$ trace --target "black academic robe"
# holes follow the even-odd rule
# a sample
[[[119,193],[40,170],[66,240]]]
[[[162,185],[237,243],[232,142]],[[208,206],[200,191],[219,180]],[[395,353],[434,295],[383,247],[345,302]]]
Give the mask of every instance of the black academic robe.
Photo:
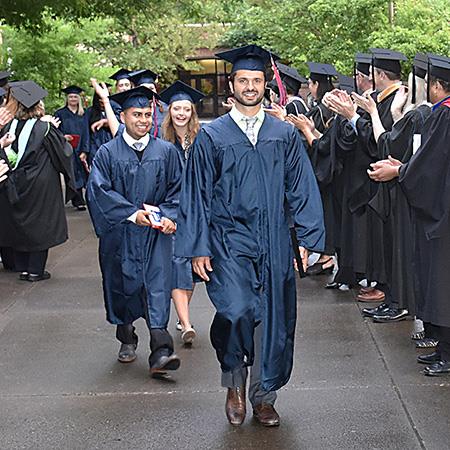
[[[176,255],[185,257],[212,256],[213,271],[206,285],[209,296],[217,311],[211,329],[211,339],[223,371],[229,371],[253,363],[254,352],[253,339],[254,327],[263,320],[261,379],[262,389],[275,390],[287,383],[292,369],[294,335],[296,319],[296,290],[293,266],[293,255],[287,217],[292,216],[299,244],[314,251],[323,251],[324,233],[321,199],[313,171],[297,129],[266,114],[258,136],[257,145],[253,145],[232,118],[227,113],[201,129],[193,146],[183,181],[176,245]]]
[[[343,168],[342,161],[338,156],[336,147],[337,145],[336,134],[339,126],[335,126],[335,120],[333,120],[320,138],[313,141],[312,145],[308,148],[308,152],[318,183],[321,195],[324,212],[324,221],[326,233],[326,241],[324,250],[324,254],[333,255],[339,245],[341,215],[342,203],[342,183],[340,183],[340,175]]]
[[[181,181],[181,165],[177,150],[171,143],[151,137],[149,143],[140,160],[133,149],[129,147],[123,138],[122,133],[118,133],[117,137],[99,148],[93,163],[87,186],[87,200],[89,210],[99,242],[99,258],[103,281],[103,288],[107,319],[111,324],[128,324],[141,317],[149,318],[151,328],[166,328],[169,317],[172,285],[172,262],[173,246],[172,237],[150,227],[140,226],[127,219],[143,207],[143,203],[160,207],[163,216],[176,221],[178,198]]]
[[[298,116],[302,114],[306,114],[308,111],[308,109],[305,102],[299,97],[294,97],[296,96],[289,98],[288,102],[285,107],[287,115],[288,114],[292,114],[296,116]]]
[[[45,250],[63,243],[68,239],[68,233],[60,175],[64,175],[66,187],[66,200],[70,199],[75,190],[71,160],[72,156],[72,151],[61,132],[55,128],[50,123],[37,120],[33,126],[27,146],[22,158],[15,169],[8,172],[8,178],[2,185],[0,192],[0,205],[2,212],[2,219],[0,223],[0,247],[10,247],[17,251],[28,252],[35,252]],[[20,136],[26,121],[19,121],[16,131],[16,138],[11,148],[17,152]],[[1,132],[6,133],[12,124],[8,124]],[[3,151],[3,159],[8,160]]]
[[[79,142],[74,148],[72,145],[73,151],[73,156],[72,160],[75,179],[74,180],[76,189],[81,189],[86,185],[87,176],[86,172],[79,157],[80,151],[81,139],[83,132],[84,123],[83,120],[83,116],[73,112],[66,106],[56,111],[54,115],[62,121],[58,129],[65,135],[79,135]]]
[[[405,196],[399,186],[397,179],[386,183],[379,183],[377,194],[369,203],[385,223],[389,217],[392,233],[392,245],[386,248],[386,257],[388,261],[388,283],[391,287],[391,300],[400,308],[408,309],[411,314],[415,314],[416,306],[414,289],[413,252],[413,232],[410,207]],[[424,124],[431,112],[430,106],[422,105],[417,108],[406,113],[403,118],[396,122],[391,130],[384,133],[379,137],[378,144],[380,155],[387,159],[389,155],[405,163],[413,156],[413,144],[415,135],[420,136],[423,130]]]
[[[309,111],[305,113],[305,116],[311,119],[314,123],[315,127],[320,133],[324,133],[325,129],[328,127],[330,119],[333,117],[333,113],[324,105],[322,103],[318,103],[316,106],[312,107]]]
[[[450,327],[450,278],[448,274],[448,266],[450,250],[450,97],[446,104],[441,104],[435,108],[425,124],[422,136],[422,145],[415,155],[405,164],[400,169],[399,183],[411,207],[414,225],[415,247],[414,265],[416,277],[417,316],[424,321],[443,327]]]
[[[354,211],[360,210],[367,214],[367,229],[362,231],[362,239],[365,239],[365,252],[360,255],[365,258],[365,269],[363,273],[368,280],[377,281],[381,284],[387,284],[391,261],[388,249],[392,249],[392,225],[389,220],[384,221],[370,206],[370,200],[377,194],[378,184],[370,179],[367,174],[370,164],[383,158],[374,139],[372,122],[369,115],[363,114],[356,123],[358,152],[355,154],[358,159],[358,172],[355,180],[354,193],[349,203],[350,209]],[[393,122],[391,107],[396,92],[395,90],[377,104],[377,109],[384,128],[388,131],[392,130]]]

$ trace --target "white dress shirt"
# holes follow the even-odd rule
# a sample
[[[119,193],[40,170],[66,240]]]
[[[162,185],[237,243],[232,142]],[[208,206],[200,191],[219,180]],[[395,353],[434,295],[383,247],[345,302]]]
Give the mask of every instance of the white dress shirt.
[[[247,124],[246,119],[250,117],[243,114],[234,106],[233,106],[229,113],[230,116],[243,132],[246,134]],[[258,112],[254,117],[257,119],[253,129],[257,141],[259,131],[264,121],[265,117],[265,113],[261,105],[261,107]]]

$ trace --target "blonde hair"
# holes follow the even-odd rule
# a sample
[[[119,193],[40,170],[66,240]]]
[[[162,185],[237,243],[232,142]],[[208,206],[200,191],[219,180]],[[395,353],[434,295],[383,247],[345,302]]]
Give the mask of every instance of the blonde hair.
[[[416,87],[415,92],[415,103],[412,103],[413,83],[413,73],[410,73],[408,79],[408,94],[406,102],[403,109],[403,114],[406,114],[406,112],[413,110],[422,104],[426,103],[427,101],[426,83],[424,79],[417,76],[415,76],[415,83]]]
[[[79,99],[79,101],[77,109],[76,114],[80,116],[83,116],[85,111],[84,110],[84,103],[82,98],[81,95],[78,95]],[[68,107],[68,99],[66,96],[66,99],[65,106]]]
[[[27,108],[18,101],[18,106],[17,110],[15,114],[15,118],[19,120],[23,120],[34,119],[34,118],[39,119],[45,115],[45,106],[42,100],[37,103],[29,108]]]
[[[169,105],[168,113],[164,119],[161,126],[164,139],[174,144],[178,141],[177,136],[175,128],[172,119],[171,114],[172,104]],[[191,117],[187,125],[188,134],[189,140],[192,143],[194,140],[200,129],[200,125],[195,105],[191,101],[192,112]]]

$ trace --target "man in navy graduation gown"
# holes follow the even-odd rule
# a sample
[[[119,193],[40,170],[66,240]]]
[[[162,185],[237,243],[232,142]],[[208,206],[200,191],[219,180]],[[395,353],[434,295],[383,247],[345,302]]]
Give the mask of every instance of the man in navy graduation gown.
[[[151,335],[149,360],[151,375],[158,376],[167,370],[176,370],[181,362],[174,352],[172,339],[167,329],[171,301],[172,259],[172,234],[175,230],[175,225],[181,174],[181,166],[176,147],[165,141],[150,136],[152,111],[151,100],[155,94],[144,86],[111,96],[122,106],[121,120],[125,125],[124,131],[111,141],[101,146],[95,157],[88,182],[87,193],[88,206],[96,232],[100,239],[99,256],[103,280],[104,296],[108,322],[117,325],[116,336],[121,343],[118,358],[120,362],[132,362],[136,357],[137,337],[133,323],[139,317],[145,318]],[[162,215],[162,230],[152,228],[147,213],[143,208],[143,203],[159,207]]]
[[[175,255],[192,258],[194,271],[205,280],[209,296],[217,311],[211,327],[211,339],[222,369],[222,385],[227,388],[226,414],[230,424],[241,425],[246,415],[245,388],[248,366],[253,366],[250,379],[249,395],[255,418],[264,426],[277,426],[280,420],[273,406],[277,390],[287,383],[292,370],[294,333],[296,320],[296,290],[288,218],[293,219],[306,267],[307,250],[322,251],[324,242],[324,230],[320,195],[313,171],[297,130],[290,125],[265,114],[261,107],[266,84],[265,67],[271,55],[259,46],[252,45],[216,55],[234,63],[229,85],[237,102],[231,111],[201,129],[193,146],[184,176],[179,213]]]

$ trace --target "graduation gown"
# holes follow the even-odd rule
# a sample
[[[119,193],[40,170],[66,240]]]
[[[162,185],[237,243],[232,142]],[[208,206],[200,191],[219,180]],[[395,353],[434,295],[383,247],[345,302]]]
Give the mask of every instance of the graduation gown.
[[[76,189],[80,189],[84,187],[86,183],[87,175],[85,170],[79,157],[80,152],[81,138],[83,134],[83,116],[75,113],[73,113],[67,106],[60,109],[55,112],[55,117],[59,118],[62,121],[58,129],[65,135],[69,134],[74,135],[79,135],[80,139],[77,146],[73,150],[73,158],[72,158],[74,174],[74,181]]]
[[[174,252],[173,258],[173,275],[172,288],[177,289],[192,290],[194,282],[202,281],[199,277],[194,274],[192,268],[192,262],[190,258],[176,256]],[[177,148],[179,157],[184,171],[187,163],[186,154],[181,144],[176,140],[175,147]],[[174,251],[175,253],[176,232],[173,236]]]
[[[410,206],[398,183],[397,178],[388,183],[379,183],[377,195],[371,200],[370,205],[385,222],[389,218],[392,231],[392,246],[387,248],[387,258],[389,262],[388,283],[391,287],[392,300],[401,308],[408,309],[411,314],[415,314],[416,308],[414,286],[413,260],[414,256],[413,247],[414,242]],[[379,152],[385,159],[389,155],[404,162],[409,161],[413,154],[413,148],[414,136],[422,133],[425,121],[431,113],[430,106],[422,105],[417,108],[408,112],[398,121],[394,125],[391,131],[383,133],[379,138],[378,143]]]
[[[415,253],[414,264],[416,279],[417,314],[423,321],[444,327],[450,327],[450,303],[449,299],[450,285],[450,278],[448,274],[448,264],[450,252],[450,124],[450,98],[445,102],[440,104],[433,108],[433,112],[425,123],[421,147],[408,163],[404,164],[400,170],[399,183],[412,209],[415,241]]]
[[[329,120],[333,117],[333,113],[324,105],[320,103],[315,106],[305,113],[305,116],[311,119],[314,123],[315,127],[320,133],[324,133],[324,132],[328,125]]]
[[[178,198],[181,180],[181,164],[175,147],[168,142],[151,137],[140,162],[134,150],[128,146],[120,133],[117,137],[100,148],[93,163],[87,186],[87,198],[89,210],[96,233],[99,238],[99,258],[103,281],[103,288],[107,319],[111,324],[128,324],[141,317],[147,317],[152,328],[166,328],[169,317],[172,282],[172,237],[150,227],[139,226],[128,220],[131,215],[143,207],[143,203],[157,206],[162,210],[162,215],[176,221]]]
[[[258,136],[257,144],[253,146],[237,124],[227,113],[201,129],[193,145],[183,181],[175,254],[186,257],[211,256],[214,270],[206,284],[208,293],[217,311],[211,329],[211,339],[223,371],[230,371],[253,363],[254,352],[253,333],[255,325],[262,320],[264,324],[262,343],[261,383],[264,390],[275,390],[287,383],[292,369],[294,335],[296,319],[296,290],[293,266],[293,255],[288,224],[289,213],[293,219],[299,244],[311,250],[322,252],[324,243],[324,232],[321,199],[313,171],[297,129],[266,114]]]
[[[308,109],[305,102],[299,97],[294,96],[289,99],[289,100],[285,107],[287,115],[288,114],[292,114],[296,116],[298,116],[302,114],[306,114],[308,111]]]
[[[338,247],[340,230],[341,212],[342,206],[341,202],[342,192],[342,186],[340,182],[340,176],[343,167],[342,162],[338,155],[336,147],[337,144],[336,135],[338,128],[333,120],[328,128],[326,128],[321,138],[313,141],[311,147],[308,147],[308,152],[318,183],[322,199],[324,214],[324,221],[326,233],[326,238],[324,254],[333,255]]]
[[[71,162],[72,152],[62,133],[49,123],[38,120],[33,125],[23,156],[18,163],[15,169],[8,172],[8,177],[2,185],[0,191],[0,206],[2,213],[2,218],[0,222],[0,247],[9,247],[22,252],[34,252],[46,250],[63,243],[68,239],[68,233],[60,175],[64,175],[66,187],[66,200],[70,199],[75,192]],[[17,152],[19,140],[24,126],[27,121],[20,120],[16,129],[16,138],[11,148]],[[8,131],[12,124],[8,124],[2,131],[2,135]],[[6,154],[2,149],[2,158],[8,161]]]
[[[90,164],[91,164],[99,148],[104,144],[110,141],[113,137],[108,127],[101,127],[98,131],[92,132],[90,122],[91,117],[93,112],[93,108],[89,107],[85,112],[83,119],[83,130],[81,140],[80,148],[80,152],[84,152],[88,154],[88,159]],[[103,112],[101,117],[106,118]]]
[[[358,172],[356,176],[353,194],[349,204],[350,208],[354,211],[361,209],[367,216],[367,229],[362,231],[362,239],[365,239],[365,254],[360,255],[365,258],[365,269],[363,273],[368,280],[377,281],[382,284],[388,283],[391,262],[390,253],[392,246],[392,227],[389,220],[384,221],[370,205],[371,199],[377,194],[378,184],[370,179],[367,174],[370,163],[383,159],[378,146],[374,139],[372,123],[369,114],[363,114],[356,123],[357,133],[357,144],[358,150],[362,155],[356,154],[358,161]],[[391,106],[395,96],[396,90],[392,90],[390,94],[384,97],[377,105],[379,116],[385,130],[390,131],[393,125]]]

